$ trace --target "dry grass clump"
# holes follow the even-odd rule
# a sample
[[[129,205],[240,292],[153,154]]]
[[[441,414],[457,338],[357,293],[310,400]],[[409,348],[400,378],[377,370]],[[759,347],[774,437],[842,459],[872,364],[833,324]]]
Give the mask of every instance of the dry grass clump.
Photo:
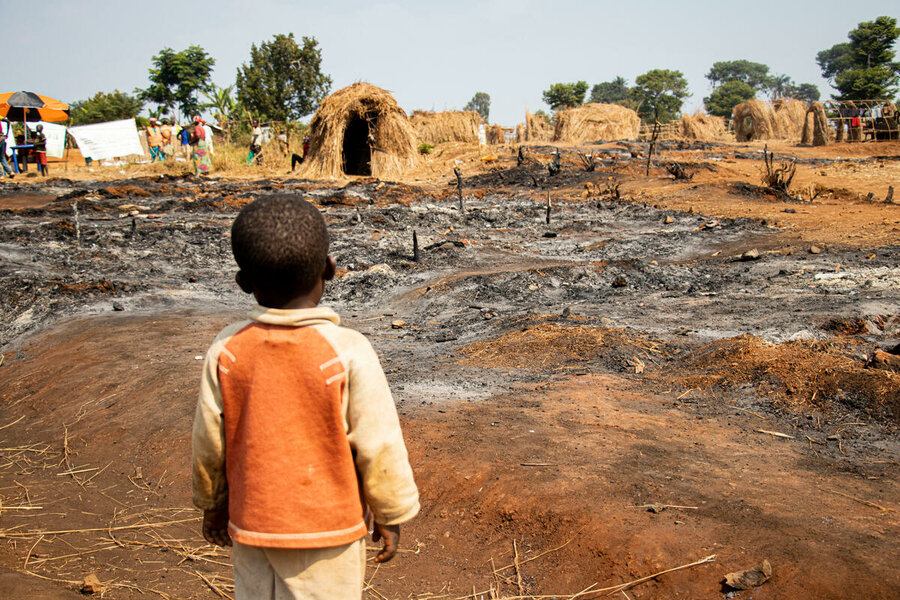
[[[515,130],[515,143],[520,144],[526,141],[525,138],[525,127],[523,123],[517,123]]]
[[[828,122],[823,104],[818,101],[814,101],[810,106],[805,116],[801,140],[804,145],[823,146],[834,140],[834,133]]]
[[[596,103],[590,103],[558,112],[556,116],[556,124],[553,137],[554,141],[577,143],[591,142],[598,140],[631,140],[637,138],[640,130],[640,119],[635,111],[619,105]]]
[[[553,137],[553,129],[551,124],[545,116],[541,115],[535,115],[526,110],[524,129],[524,141],[529,142],[544,142],[551,141]]]
[[[479,139],[479,126],[481,122],[480,115],[475,111],[450,111],[438,112],[414,111],[410,120],[419,141],[434,144],[445,142],[460,142],[477,143]]]
[[[658,353],[659,343],[634,337],[621,328],[594,327],[579,325],[561,325],[547,322],[507,332],[495,339],[476,342],[460,350],[463,356],[461,363],[470,365],[537,370],[566,368],[573,366],[604,362],[623,370],[642,362],[633,360],[635,355],[647,356],[647,353]]]
[[[707,142],[722,140],[728,137],[724,118],[716,116],[711,116],[698,112],[693,115],[683,114],[681,122],[682,134],[685,139]]]
[[[735,106],[733,114],[736,138],[739,143],[754,140],[779,139],[800,139],[807,108],[805,103],[794,99],[784,98],[775,101],[774,105],[755,99]]]
[[[860,342],[852,338],[834,338],[824,341],[792,341],[775,345],[749,334],[713,342],[702,347],[688,357],[681,366],[680,373],[666,373],[667,380],[677,382],[685,387],[702,390],[729,389],[742,384],[759,385],[758,394],[768,396],[786,409],[799,410],[812,408],[829,409],[839,405],[877,414],[882,413],[900,424],[900,374],[882,370],[867,369],[855,355],[861,354]]]
[[[354,119],[363,119],[368,121],[374,144],[371,148],[371,176],[382,178],[398,176],[417,165],[419,156],[415,132],[406,114],[388,91],[364,82],[359,82],[335,92],[323,100],[310,124],[310,155],[298,169],[298,176],[310,178],[339,178],[345,175],[343,168],[343,145],[346,128]]]

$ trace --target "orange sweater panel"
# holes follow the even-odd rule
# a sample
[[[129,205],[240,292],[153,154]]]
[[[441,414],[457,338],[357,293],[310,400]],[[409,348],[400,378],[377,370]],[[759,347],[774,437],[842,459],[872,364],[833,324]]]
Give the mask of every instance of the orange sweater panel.
[[[231,338],[219,356],[218,369],[222,396],[231,536],[241,544],[288,548],[314,548],[344,545],[366,535],[363,501],[352,454],[342,419],[341,399],[347,379],[344,367],[333,347],[314,327],[287,327],[252,322]]]

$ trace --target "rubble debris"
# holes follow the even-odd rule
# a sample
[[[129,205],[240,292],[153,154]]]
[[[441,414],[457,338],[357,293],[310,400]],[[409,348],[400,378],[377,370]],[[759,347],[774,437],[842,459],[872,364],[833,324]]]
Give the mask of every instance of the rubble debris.
[[[725,575],[724,580],[724,584],[730,588],[736,590],[746,590],[761,585],[770,579],[772,572],[772,568],[768,560],[764,560],[761,564],[746,570],[733,572]]]
[[[754,261],[759,259],[761,255],[758,249],[755,248],[744,252],[740,257],[740,261]]]
[[[81,590],[83,594],[101,594],[103,590],[103,586],[98,577],[94,574],[89,574],[84,579],[82,583]]]

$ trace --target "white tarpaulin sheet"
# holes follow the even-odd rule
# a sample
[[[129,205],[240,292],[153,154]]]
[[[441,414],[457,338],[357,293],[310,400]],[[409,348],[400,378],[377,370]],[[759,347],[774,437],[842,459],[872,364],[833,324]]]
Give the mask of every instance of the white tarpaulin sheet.
[[[30,131],[35,131],[38,124],[43,124],[43,132],[46,138],[46,144],[47,156],[61,159],[64,155],[66,127],[58,124],[43,122],[28,122],[27,124]]]
[[[97,160],[108,159],[136,154],[143,156],[144,152],[138,134],[134,119],[127,119],[117,121],[72,127],[68,131],[73,136],[83,156]]]

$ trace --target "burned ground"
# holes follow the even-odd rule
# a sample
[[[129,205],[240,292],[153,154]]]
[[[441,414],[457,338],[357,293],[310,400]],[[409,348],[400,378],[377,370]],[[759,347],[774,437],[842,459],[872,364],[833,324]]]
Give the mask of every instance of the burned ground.
[[[507,594],[573,594],[595,582],[602,587],[717,554],[722,567],[698,566],[629,591],[631,597],[718,597],[721,574],[769,557],[777,575],[752,597],[788,598],[813,589],[822,597],[888,597],[896,584],[896,508],[900,374],[865,366],[870,353],[900,342],[899,206],[858,201],[860,182],[883,176],[878,160],[851,157],[862,172],[843,178],[812,202],[779,200],[740,186],[762,163],[753,147],[664,144],[650,178],[643,177],[646,146],[613,144],[594,149],[603,164],[590,173],[564,148],[562,174],[548,176],[549,147],[532,148],[524,166],[508,155],[466,170],[464,215],[458,210],[453,177],[422,185],[357,179],[341,185],[297,180],[207,180],[167,177],[6,185],[0,198],[0,333],[3,460],[0,487],[4,506],[42,506],[41,510],[2,511],[3,565],[73,584],[95,570],[108,585],[107,597],[212,597],[214,587],[228,593],[228,555],[199,543],[186,485],[189,428],[200,356],[217,329],[240,315],[250,302],[235,287],[228,228],[241,206],[264,194],[287,191],[319,205],[331,230],[340,276],[326,291],[326,302],[374,341],[395,393],[423,494],[423,515],[403,534],[410,552],[374,573],[373,588],[390,597],[460,597],[495,586]],[[808,178],[834,179],[849,166],[820,156]],[[677,183],[664,176],[663,164],[673,159],[697,172],[693,182]],[[513,563],[512,539],[519,542],[521,584],[504,565]],[[636,508],[651,503],[694,507],[655,514]]]

